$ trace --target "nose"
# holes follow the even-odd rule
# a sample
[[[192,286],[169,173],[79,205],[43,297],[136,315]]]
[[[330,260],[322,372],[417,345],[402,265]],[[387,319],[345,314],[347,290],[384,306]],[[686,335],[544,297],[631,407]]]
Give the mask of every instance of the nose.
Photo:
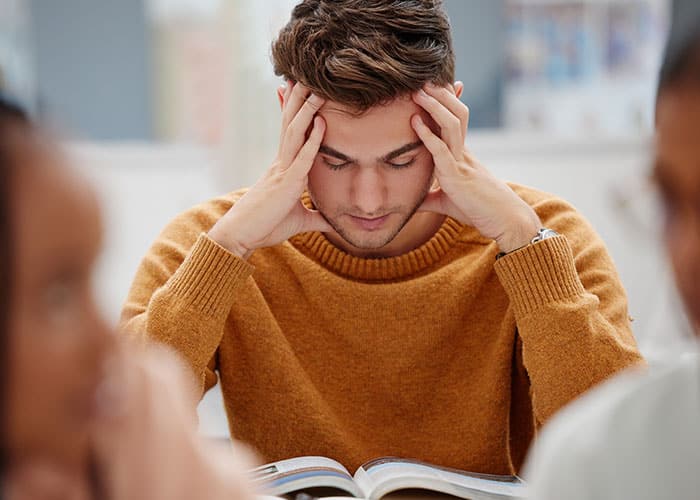
[[[351,194],[354,205],[360,213],[358,215],[370,218],[383,215],[382,211],[386,195],[386,186],[382,175],[379,168],[369,167],[358,168],[353,180]]]

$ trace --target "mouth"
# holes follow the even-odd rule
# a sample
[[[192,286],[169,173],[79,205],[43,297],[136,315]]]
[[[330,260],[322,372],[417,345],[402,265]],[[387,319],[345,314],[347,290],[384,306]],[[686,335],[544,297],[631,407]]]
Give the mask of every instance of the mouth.
[[[382,227],[389,218],[390,214],[388,214],[383,216],[375,218],[368,218],[358,217],[350,215],[351,220],[358,226],[362,229],[368,231],[375,231],[381,229]]]

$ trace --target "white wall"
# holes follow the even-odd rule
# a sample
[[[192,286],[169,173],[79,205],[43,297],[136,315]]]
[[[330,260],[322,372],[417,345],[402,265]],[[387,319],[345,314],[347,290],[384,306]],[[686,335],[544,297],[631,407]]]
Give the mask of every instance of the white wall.
[[[468,144],[483,163],[501,178],[523,183],[560,195],[575,205],[593,224],[607,243],[629,294],[630,310],[635,320],[633,326],[643,352],[652,360],[677,347],[686,328],[674,299],[667,269],[651,219],[645,212],[650,206],[640,187],[648,172],[649,150],[647,141],[635,139],[608,141],[593,140],[563,143],[540,137],[515,136],[498,133],[474,132],[468,137]],[[105,254],[98,273],[98,290],[108,317],[115,322],[139,260],[162,227],[176,214],[196,203],[240,186],[223,184],[220,179],[235,177],[235,166],[217,163],[215,154],[200,148],[180,146],[77,144],[71,150],[81,167],[94,182],[102,197],[106,221]],[[210,391],[200,409],[201,424],[204,434],[227,435],[227,429],[218,391]],[[633,199],[634,212],[642,218],[641,230],[631,223],[619,207],[622,199]]]

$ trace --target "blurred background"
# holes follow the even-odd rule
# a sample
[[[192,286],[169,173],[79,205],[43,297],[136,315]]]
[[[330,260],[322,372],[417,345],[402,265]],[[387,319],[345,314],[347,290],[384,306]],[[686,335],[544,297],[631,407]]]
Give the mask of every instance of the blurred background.
[[[139,260],[162,227],[178,212],[217,194],[253,183],[274,157],[279,130],[279,109],[274,89],[282,82],[273,73],[268,51],[276,32],[288,20],[294,0],[0,0],[0,86],[18,99],[56,132],[102,195],[107,225],[106,247],[97,285],[106,313],[115,322]],[[669,25],[670,0],[444,0],[452,24],[457,63],[457,78],[466,84],[462,99],[472,111],[468,144],[485,165],[501,177],[553,192],[569,200],[591,221],[607,243],[629,294],[634,329],[643,352],[653,361],[683,349],[688,328],[673,291],[658,234],[654,197],[647,180],[652,147],[653,115],[657,73]],[[203,432],[214,435],[226,434],[226,425],[216,390],[206,397],[201,410]]]

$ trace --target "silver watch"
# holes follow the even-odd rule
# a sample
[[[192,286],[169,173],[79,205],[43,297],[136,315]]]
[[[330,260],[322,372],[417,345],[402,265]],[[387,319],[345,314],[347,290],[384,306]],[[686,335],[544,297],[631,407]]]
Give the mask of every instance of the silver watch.
[[[529,243],[532,244],[560,235],[556,231],[546,228],[541,228],[533,238]],[[496,261],[508,254],[505,252],[501,252],[496,255]]]
[[[529,243],[533,244],[539,242],[543,240],[557,236],[560,234],[551,229],[545,228],[541,228]]]

